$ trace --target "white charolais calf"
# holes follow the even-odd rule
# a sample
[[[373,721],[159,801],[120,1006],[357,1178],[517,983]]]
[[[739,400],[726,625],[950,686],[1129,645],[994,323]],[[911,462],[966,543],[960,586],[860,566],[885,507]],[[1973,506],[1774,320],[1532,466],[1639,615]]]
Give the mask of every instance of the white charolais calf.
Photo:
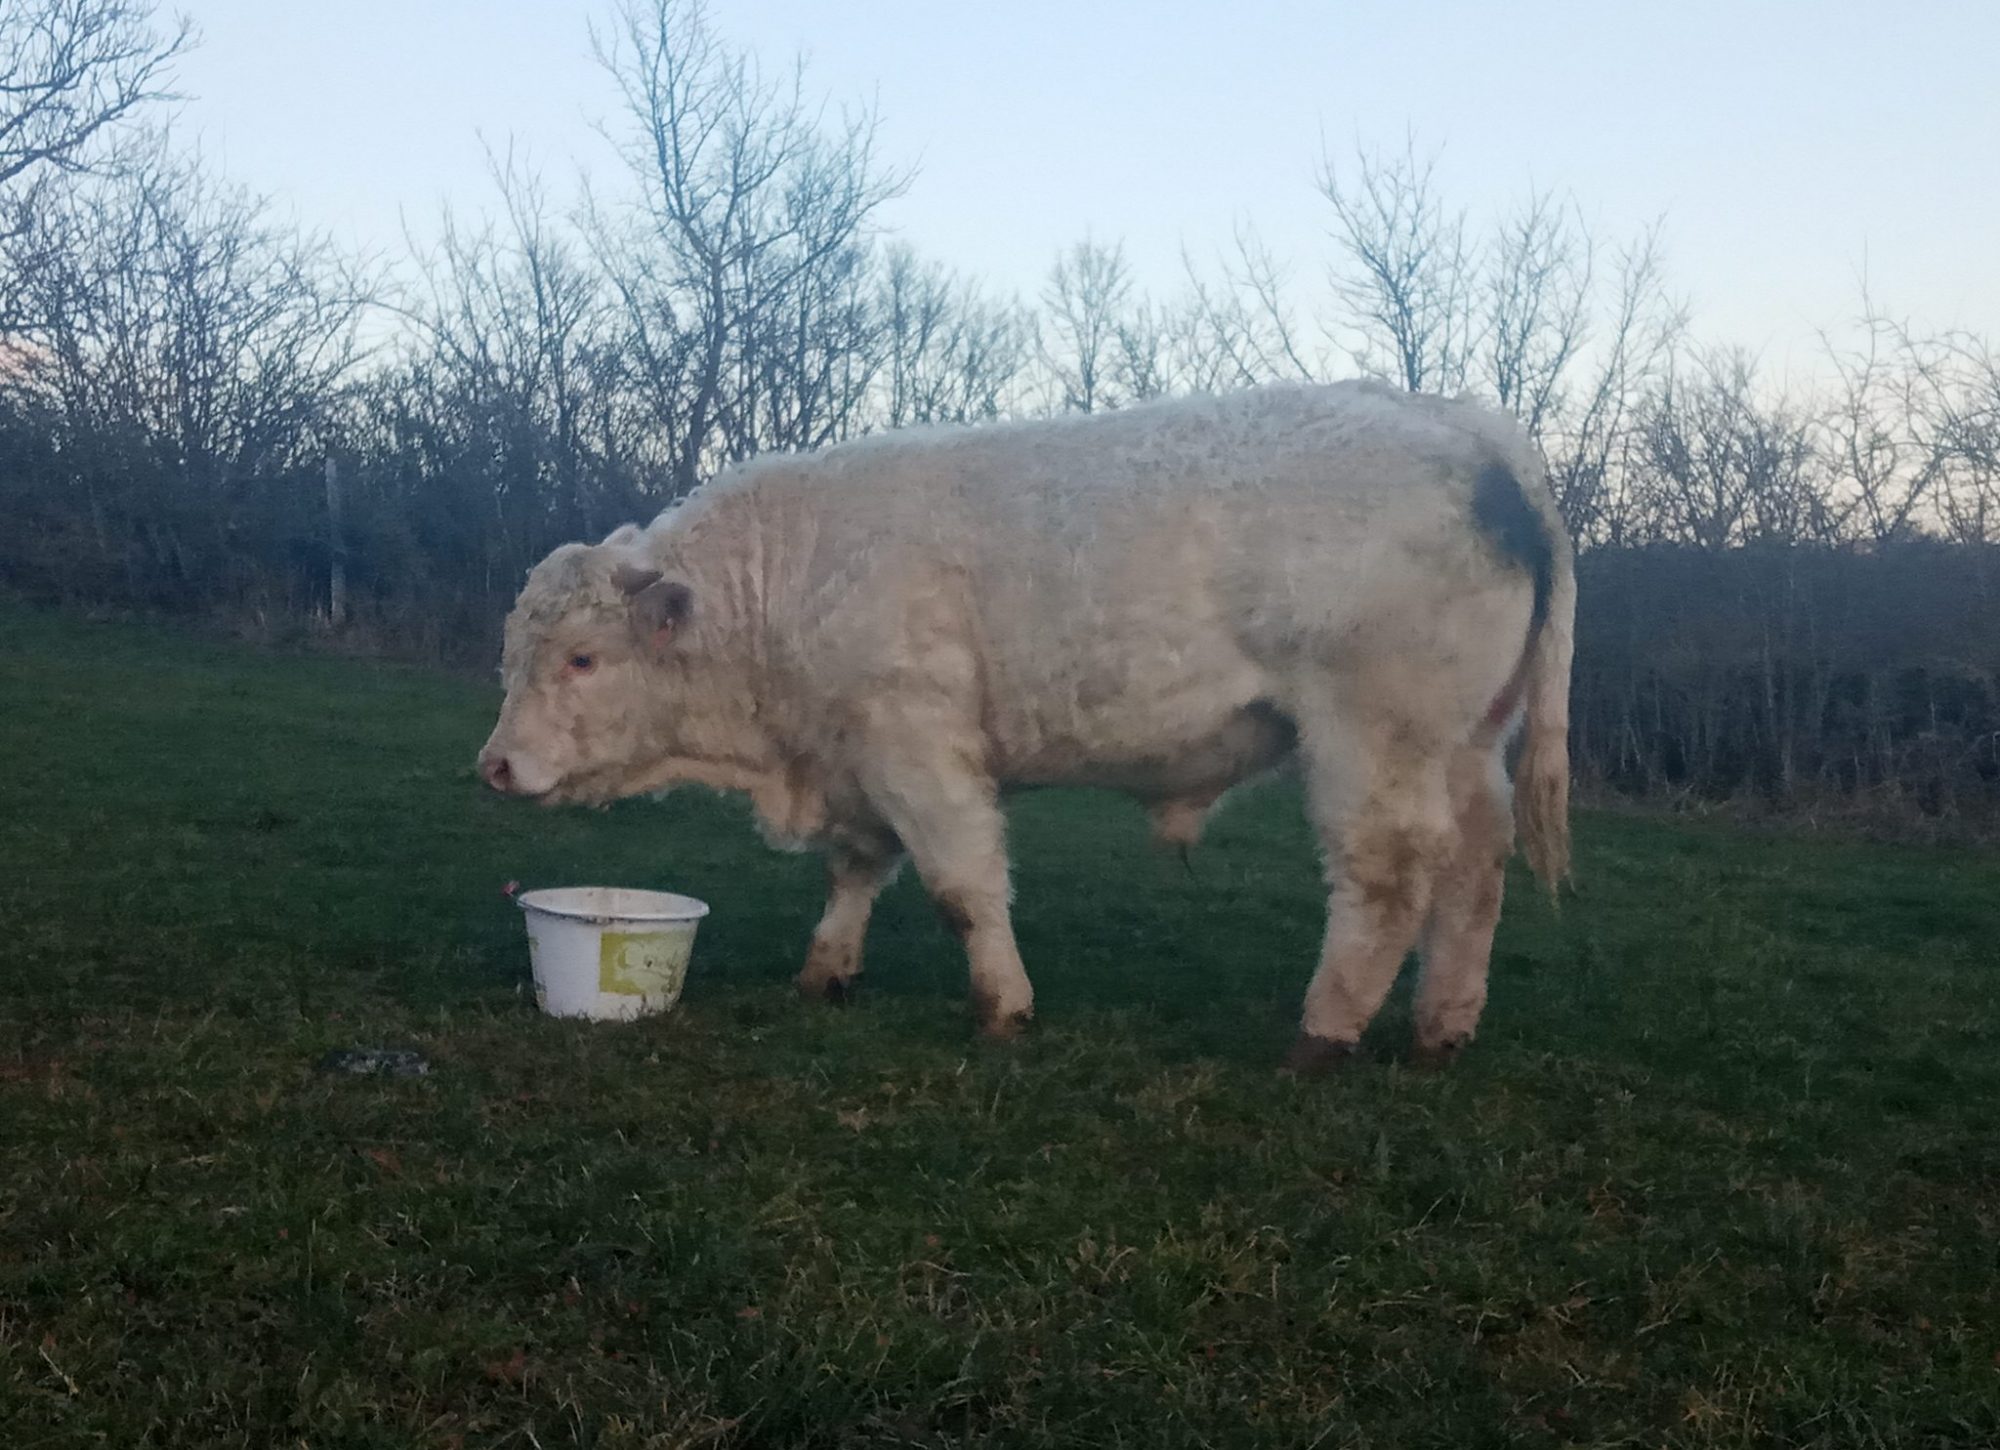
[[[1517,810],[1531,865],[1552,887],[1567,871],[1567,714],[1574,594],[1571,552],[1533,449],[1512,422],[1472,406],[1350,384],[1268,389],[1051,421],[892,433],[802,456],[770,456],[735,467],[648,527],[558,549],[533,570],[506,627],[504,708],[479,764],[495,789],[552,802],[601,802],[689,781],[746,791],[772,837],[822,847],[830,860],[831,894],[799,981],[805,991],[838,997],[854,979],[874,897],[907,854],[969,955],[972,996],[983,1031],[1010,1035],[1032,1014],[1032,990],[1014,942],[1000,792],[1011,787],[1083,783],[1124,789],[1148,804],[1161,837],[1186,843],[1224,791],[1291,758],[1303,769],[1331,889],[1325,940],[1290,1065],[1318,1069],[1352,1051],[1413,945],[1425,959],[1416,1010],[1418,1056],[1439,1061],[1469,1041],[1479,1018]],[[1507,736],[1525,720],[1514,809],[1502,762]]]

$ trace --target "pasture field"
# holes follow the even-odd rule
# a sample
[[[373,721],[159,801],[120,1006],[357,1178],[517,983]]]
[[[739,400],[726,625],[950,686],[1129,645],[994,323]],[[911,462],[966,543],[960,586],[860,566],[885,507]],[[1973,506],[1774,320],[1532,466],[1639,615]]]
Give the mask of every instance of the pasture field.
[[[1014,807],[1020,933],[1041,1020],[1019,1045],[973,1042],[956,949],[908,877],[883,900],[857,1005],[805,1007],[788,986],[821,901],[816,863],[767,852],[736,805],[694,793],[597,812],[549,812],[484,796],[470,771],[498,690],[373,662],[265,653],[150,626],[90,624],[8,605],[0,627],[0,1446],[1237,1446],[1995,1446],[2000,1436],[2000,860],[1972,852],[1866,846],[1587,812],[1579,818],[1578,891],[1557,914],[1516,877],[1480,1042],[1445,1074],[1405,1068],[1406,988],[1374,1031],[1372,1058],[1325,1082],[1277,1076],[1321,927],[1317,871],[1292,790],[1274,782],[1226,809],[1187,871],[1149,845],[1136,807],[1092,794],[1029,796]],[[682,1010],[643,1024],[579,1027],[535,1015],[508,881],[669,886],[711,901]],[[331,1048],[415,1047],[433,1071],[405,1080],[331,1078],[313,1067]]]

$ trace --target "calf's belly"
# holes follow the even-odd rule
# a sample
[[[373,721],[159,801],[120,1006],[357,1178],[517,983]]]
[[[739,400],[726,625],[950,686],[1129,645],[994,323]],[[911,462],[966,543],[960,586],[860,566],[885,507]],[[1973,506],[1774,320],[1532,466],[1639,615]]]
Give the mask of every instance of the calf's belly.
[[[1293,750],[1297,732],[1291,720],[1267,699],[1252,695],[1204,703],[1205,708],[1148,708],[1108,701],[1097,709],[1068,716],[1055,728],[1033,732],[1031,749],[997,752],[1001,782],[1013,786],[1086,785],[1118,789],[1145,799],[1210,798],[1281,763]]]

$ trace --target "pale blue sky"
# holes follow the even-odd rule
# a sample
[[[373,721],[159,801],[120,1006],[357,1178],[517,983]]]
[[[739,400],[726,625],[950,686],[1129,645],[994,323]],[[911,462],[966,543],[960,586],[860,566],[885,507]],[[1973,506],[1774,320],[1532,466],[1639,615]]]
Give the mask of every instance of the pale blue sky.
[[[777,65],[805,52],[819,90],[879,102],[885,158],[921,166],[913,190],[885,218],[925,253],[1032,296],[1058,247],[1086,233],[1123,240],[1142,279],[1164,291],[1176,282],[1181,244],[1209,253],[1246,217],[1309,284],[1327,256],[1325,205],[1311,186],[1321,141],[1397,145],[1407,127],[1445,149],[1440,174],[1476,214],[1536,184],[1570,191],[1603,233],[1625,233],[1664,213],[1673,281],[1694,300],[1699,331],[1760,348],[1775,366],[1800,365],[1815,326],[1851,315],[1864,262],[1879,301],[1922,322],[2000,332],[2000,0],[1645,0],[1452,0],[1230,0],[1226,3],[880,0],[712,0],[712,22],[724,37]],[[475,207],[486,199],[477,133],[524,143],[552,174],[610,166],[590,124],[614,111],[616,97],[588,54],[589,0],[186,0],[205,42],[183,67],[183,125],[230,174],[346,239],[389,249],[399,242],[399,208],[427,227],[444,197]]]

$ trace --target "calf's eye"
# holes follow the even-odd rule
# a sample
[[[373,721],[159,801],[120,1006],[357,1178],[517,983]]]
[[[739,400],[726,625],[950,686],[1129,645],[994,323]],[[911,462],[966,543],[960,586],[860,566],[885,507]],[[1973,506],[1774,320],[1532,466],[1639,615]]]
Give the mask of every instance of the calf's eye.
[[[594,668],[596,661],[593,655],[586,654],[577,654],[570,656],[567,662],[569,669],[574,673],[581,674],[586,673]]]

